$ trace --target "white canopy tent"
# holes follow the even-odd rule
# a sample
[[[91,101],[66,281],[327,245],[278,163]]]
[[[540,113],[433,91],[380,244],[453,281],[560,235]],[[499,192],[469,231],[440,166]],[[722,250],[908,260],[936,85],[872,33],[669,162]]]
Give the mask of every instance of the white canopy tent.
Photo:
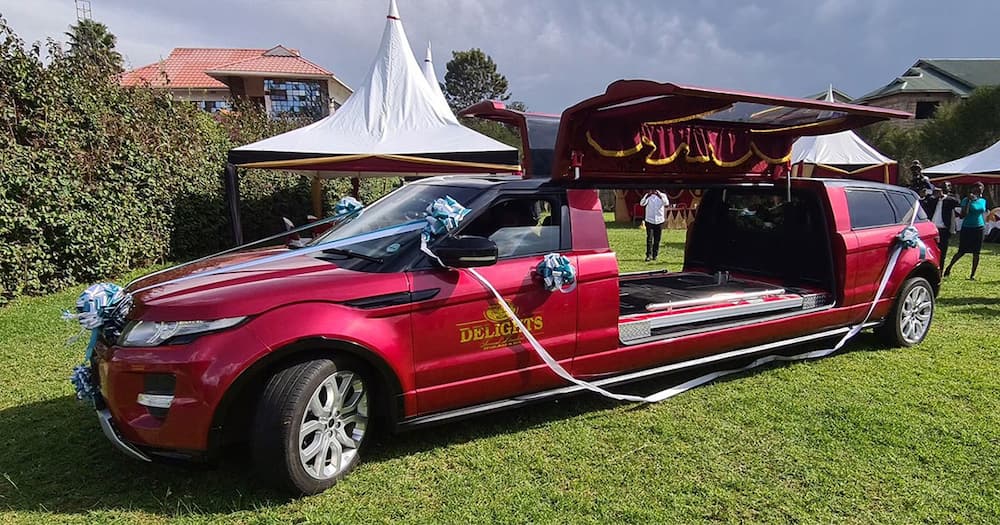
[[[895,181],[897,170],[896,161],[883,155],[852,131],[848,130],[832,134],[800,137],[793,145],[791,162],[793,169],[793,177],[822,177],[855,178],[878,181],[888,183]],[[824,99],[828,102],[835,102],[832,85]]]
[[[440,86],[433,63],[431,42],[428,42],[423,68],[424,76],[434,95],[435,100],[441,102],[446,110],[450,113],[450,108]]]
[[[418,172],[510,172],[519,170],[517,149],[462,126],[443,101],[443,96],[435,93],[415,60],[401,22],[395,0],[391,1],[381,45],[364,84],[356,90],[341,108],[328,117],[307,126],[232,150],[229,161],[242,167],[294,169],[308,169],[332,174],[340,172],[353,176],[359,172],[413,173]]]
[[[804,163],[834,165],[857,165],[866,166],[895,163],[896,162],[883,155],[865,142],[852,131],[845,131],[828,135],[801,137],[793,144],[792,163]]]
[[[970,184],[981,181],[985,184],[995,184],[1000,183],[1000,141],[991,146],[979,152],[942,164],[924,169],[923,174],[927,175],[935,181],[942,181],[947,180],[957,184]]]
[[[360,172],[416,173],[422,172],[515,171],[519,169],[516,149],[462,126],[444,102],[443,96],[434,90],[416,62],[404,31],[395,0],[390,0],[389,12],[379,51],[370,69],[367,79],[337,112],[311,125],[232,150],[229,162],[242,167],[304,169],[322,172],[327,176],[353,176]]]
[[[362,86],[357,88],[341,108],[326,118],[298,129],[230,150],[228,158],[226,185],[235,238],[240,239],[238,205],[238,168],[282,169],[307,173],[314,178],[313,191],[314,209],[320,202],[320,179],[337,177],[410,176],[449,173],[507,173],[520,171],[518,150],[461,125],[446,103],[438,88],[432,87],[415,59],[401,22],[396,0],[390,0],[389,11],[379,50]],[[433,64],[428,65],[433,76]]]

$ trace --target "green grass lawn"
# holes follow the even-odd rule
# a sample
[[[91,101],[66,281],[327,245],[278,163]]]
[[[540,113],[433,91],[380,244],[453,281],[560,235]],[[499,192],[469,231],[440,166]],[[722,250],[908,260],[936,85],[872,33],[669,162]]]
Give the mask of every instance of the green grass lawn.
[[[77,330],[59,319],[60,308],[71,306],[82,287],[46,297],[18,300],[0,310],[0,522],[156,523],[165,521],[267,523],[342,522],[507,523],[511,522],[590,523],[790,522],[914,523],[921,522],[995,523],[1000,517],[1000,261],[996,245],[986,245],[978,282],[966,281],[970,262],[967,257],[944,285],[932,333],[922,345],[908,349],[883,349],[864,333],[838,355],[818,361],[766,368],[696,389],[660,404],[648,406],[613,403],[594,396],[582,396],[392,437],[374,443],[362,465],[338,486],[316,497],[293,499],[260,488],[238,452],[213,470],[139,464],[114,451],[102,435],[92,412],[74,400],[67,376],[82,354],[82,343],[70,348],[63,342]],[[666,232],[660,264],[644,263],[644,233],[635,227],[610,225],[610,237],[621,258],[623,271],[663,267],[678,270],[682,263],[683,232]],[[669,378],[631,387],[630,391],[652,392],[678,381]]]

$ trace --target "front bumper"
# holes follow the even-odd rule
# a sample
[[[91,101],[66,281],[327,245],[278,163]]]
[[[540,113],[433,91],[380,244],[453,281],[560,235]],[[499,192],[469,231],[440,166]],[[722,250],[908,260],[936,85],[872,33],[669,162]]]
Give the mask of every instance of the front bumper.
[[[114,430],[111,434],[149,456],[187,457],[193,459],[208,455],[215,411],[231,383],[242,371],[246,362],[254,362],[256,355],[243,352],[262,352],[265,348],[244,328],[235,328],[222,332],[205,335],[187,344],[152,348],[125,348],[98,343],[95,353],[95,374],[102,400],[98,407],[107,410]]]
[[[151,462],[151,458],[134,446],[128,443],[122,439],[114,425],[110,411],[105,407],[96,411],[102,431],[112,444],[119,450],[131,458],[146,462]]]

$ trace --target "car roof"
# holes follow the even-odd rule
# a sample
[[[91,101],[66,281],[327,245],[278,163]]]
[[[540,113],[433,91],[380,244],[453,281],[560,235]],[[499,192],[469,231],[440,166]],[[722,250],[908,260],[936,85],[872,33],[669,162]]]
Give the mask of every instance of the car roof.
[[[910,193],[916,195],[916,192],[909,188],[901,186],[883,183],[863,180],[847,179],[820,178],[815,180],[821,181],[824,185],[832,187],[857,188],[867,189],[888,190]]]
[[[516,175],[446,175],[421,179],[412,183],[436,185],[470,187],[486,189],[500,187],[507,189],[535,190],[544,187],[560,188],[566,186],[553,182],[546,178],[526,178]]]

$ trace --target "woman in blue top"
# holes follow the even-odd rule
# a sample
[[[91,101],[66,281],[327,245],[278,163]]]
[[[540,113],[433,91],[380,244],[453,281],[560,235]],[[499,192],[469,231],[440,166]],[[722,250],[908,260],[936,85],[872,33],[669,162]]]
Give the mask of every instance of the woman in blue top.
[[[982,197],[985,186],[981,183],[976,183],[971,194],[961,201],[961,213],[963,220],[960,232],[960,241],[958,251],[952,259],[944,273],[945,277],[949,276],[952,267],[965,253],[972,253],[973,259],[970,280],[975,280],[975,275],[979,262],[985,224],[984,217],[987,211],[986,201]]]

